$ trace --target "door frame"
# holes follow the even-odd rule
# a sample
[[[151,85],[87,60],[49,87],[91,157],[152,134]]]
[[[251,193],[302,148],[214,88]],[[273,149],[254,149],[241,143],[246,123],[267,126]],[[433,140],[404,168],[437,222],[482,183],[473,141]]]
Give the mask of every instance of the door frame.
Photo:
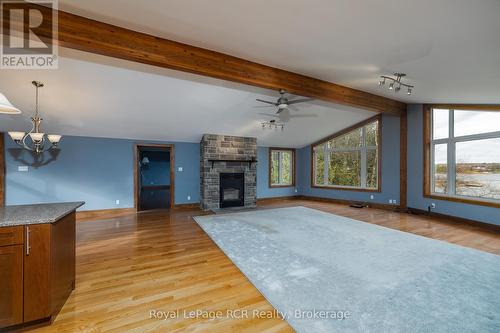
[[[165,148],[169,149],[170,155],[170,209],[174,208],[175,198],[174,199],[175,187],[175,167],[174,160],[175,162],[174,153],[174,144],[159,144],[139,143],[134,144],[134,157],[133,161],[134,165],[134,206],[135,210],[139,212],[139,202],[138,204],[140,190],[139,185],[139,175],[138,164],[139,152],[140,148],[156,147]]]

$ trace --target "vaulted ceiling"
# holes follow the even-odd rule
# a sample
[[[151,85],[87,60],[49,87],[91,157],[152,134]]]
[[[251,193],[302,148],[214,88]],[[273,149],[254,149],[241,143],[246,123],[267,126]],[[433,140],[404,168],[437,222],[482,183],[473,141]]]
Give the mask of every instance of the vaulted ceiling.
[[[386,0],[382,1],[364,0],[351,1],[347,0],[224,0],[202,1],[171,0],[167,1],[147,0],[59,0],[60,7],[70,12],[143,32],[237,56],[246,59],[408,102],[479,103],[500,103],[500,46],[498,35],[500,28],[500,0],[471,1],[467,0]],[[379,74],[407,73],[409,82],[417,86],[412,97],[402,93],[397,95],[377,86]]]
[[[60,9],[87,17],[162,37],[206,48],[407,102],[480,103],[500,103],[500,45],[498,41],[500,0],[471,1],[461,0],[423,1],[401,0],[374,1],[314,0],[238,1],[230,0],[202,1],[106,0],[59,0]],[[369,117],[375,113],[339,105],[317,101],[301,104],[297,113],[312,117],[289,120],[284,132],[262,131],[259,122],[272,118],[258,113],[272,113],[272,108],[262,108],[255,98],[276,99],[277,92],[61,48],[58,70],[2,70],[0,77],[0,91],[25,113],[21,116],[0,115],[0,131],[27,128],[33,108],[34,92],[30,82],[34,79],[47,83],[41,92],[41,109],[46,132],[56,132],[68,135],[198,142],[203,132],[257,137],[259,145],[301,147]],[[379,75],[405,71],[410,83],[417,87],[411,97],[403,93],[396,95],[376,85]]]
[[[284,131],[262,130],[260,122],[273,118],[260,113],[274,114],[275,107],[266,107],[254,99],[276,100],[277,92],[195,75],[67,49],[61,49],[58,70],[8,70],[0,76],[0,90],[17,107],[23,111],[22,115],[0,115],[0,131],[17,130],[27,130],[30,125],[29,119],[34,109],[34,88],[31,84],[32,79],[42,81],[46,86],[40,90],[40,111],[44,119],[43,128],[46,133],[52,132],[66,135],[170,141],[199,142],[203,133],[208,133],[257,137],[259,145],[301,147],[367,118],[375,113],[338,105],[316,101],[298,104],[291,115],[305,115],[309,117],[291,119],[287,124]]]

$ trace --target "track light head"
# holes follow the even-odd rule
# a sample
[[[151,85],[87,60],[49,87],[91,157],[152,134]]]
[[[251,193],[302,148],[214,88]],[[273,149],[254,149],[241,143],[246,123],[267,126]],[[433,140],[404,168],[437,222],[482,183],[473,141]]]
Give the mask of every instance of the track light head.
[[[393,91],[397,94],[403,88],[407,88],[407,95],[411,95],[413,90],[414,86],[408,84],[402,81],[403,78],[407,75],[403,73],[394,73],[394,77],[383,75],[380,76],[380,80],[378,82],[378,86],[384,86],[387,80],[388,81],[389,81],[388,89]]]

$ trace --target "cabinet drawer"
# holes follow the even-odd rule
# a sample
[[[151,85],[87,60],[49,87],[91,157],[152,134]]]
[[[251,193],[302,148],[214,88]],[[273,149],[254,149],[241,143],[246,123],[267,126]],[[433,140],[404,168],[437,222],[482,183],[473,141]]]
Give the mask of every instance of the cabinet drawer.
[[[24,227],[22,226],[16,226],[12,227],[0,227],[0,246],[7,246],[12,245],[23,244]]]

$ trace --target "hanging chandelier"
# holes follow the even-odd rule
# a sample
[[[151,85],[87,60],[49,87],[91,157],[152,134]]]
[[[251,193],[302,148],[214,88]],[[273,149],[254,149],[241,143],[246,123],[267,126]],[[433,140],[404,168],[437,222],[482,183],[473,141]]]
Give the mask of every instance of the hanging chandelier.
[[[384,86],[388,80],[389,84],[388,89],[393,91],[397,93],[398,92],[400,91],[403,86],[407,89],[407,95],[411,95],[412,91],[414,88],[414,86],[407,84],[402,82],[402,78],[403,78],[407,75],[404,73],[394,73],[394,77],[387,76],[383,75],[380,76],[381,80],[378,83],[379,86]]]
[[[44,120],[39,116],[38,103],[38,97],[39,95],[38,90],[44,86],[40,81],[32,81],[32,83],[35,87],[36,93],[35,116],[31,118],[32,128],[28,133],[16,131],[8,132],[8,133],[13,141],[25,149],[37,154],[44,152],[57,146],[60,141],[62,136],[60,135],[51,134],[47,135],[41,131],[41,122]]]

